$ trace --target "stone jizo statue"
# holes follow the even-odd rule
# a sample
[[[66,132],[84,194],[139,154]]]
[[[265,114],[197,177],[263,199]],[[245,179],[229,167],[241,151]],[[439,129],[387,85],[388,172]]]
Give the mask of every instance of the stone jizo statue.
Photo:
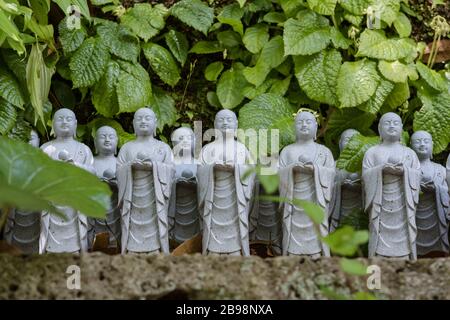
[[[175,172],[175,176],[172,191],[169,213],[170,237],[178,243],[181,243],[199,234],[201,227],[201,221],[198,209],[197,192],[197,169],[198,161],[194,158],[195,138],[194,133],[191,128],[184,127],[180,127],[173,132],[171,136],[174,154]]]
[[[9,215],[5,228],[5,238],[8,243],[20,249],[23,253],[27,254],[38,253],[39,251],[40,223],[40,212],[27,212],[16,209],[12,209]],[[29,143],[34,147],[39,148],[40,140],[36,131],[32,130],[30,135],[30,139]]]
[[[365,209],[369,215],[369,230],[370,234],[369,243],[369,257],[379,256],[393,258],[416,259],[417,255],[416,244],[417,230],[415,217],[417,204],[419,199],[420,183],[420,164],[416,153],[411,149],[401,144],[402,126],[401,118],[397,114],[389,112],[383,115],[379,122],[378,128],[381,139],[380,144],[368,149],[364,156],[363,163],[362,176],[365,198]]]
[[[117,160],[117,174],[119,194],[118,200],[121,211],[121,219],[122,233],[121,247],[122,253],[144,253],[148,254],[159,253],[169,253],[169,239],[168,210],[173,178],[173,156],[172,151],[168,145],[154,138],[157,122],[156,114],[149,108],[140,108],[134,115],[133,124],[136,136],[136,140],[128,142],[121,147]]]
[[[84,252],[88,251],[88,222],[87,217],[73,208],[58,206],[57,208],[66,216],[67,220],[44,211],[41,217],[41,229],[39,249],[40,253],[51,252],[69,252],[71,253]],[[96,172],[93,166],[93,156],[91,150],[85,145],[75,140],[77,123],[75,115],[71,110],[64,108],[55,112],[53,119],[53,129],[57,139],[48,142],[41,146],[42,150],[53,159],[70,163],[92,173]]]
[[[110,233],[109,247],[115,248],[120,241],[121,234],[120,213],[117,200],[118,194],[116,172],[117,160],[115,155],[117,154],[118,137],[115,129],[108,126],[102,126],[97,130],[94,143],[98,155],[94,157],[94,167],[97,175],[101,180],[107,182],[112,191],[111,204],[110,209],[106,215],[106,219],[89,219],[90,225],[89,235],[91,246],[96,234],[103,233]]]
[[[411,137],[411,147],[416,153],[420,161],[421,179],[420,185],[421,191],[416,213],[417,237],[417,255],[422,256],[432,252],[449,254],[448,226],[449,198],[448,187],[446,181],[446,173],[445,168],[441,165],[431,161],[432,156],[433,144],[431,135],[425,131],[417,131]]]
[[[320,234],[317,234],[313,222],[302,208],[287,202],[283,203],[281,207],[283,214],[283,240],[282,245],[283,255],[303,255],[315,258],[322,256],[330,256],[330,251],[327,245],[321,242],[319,237],[328,235],[329,206],[331,198],[335,175],[335,163],[331,151],[326,147],[315,142],[318,125],[315,116],[309,112],[300,112],[295,117],[296,142],[285,147],[280,154],[280,196],[291,201],[295,199],[304,200],[315,203],[322,207],[326,214],[323,221],[320,225]]]
[[[363,212],[362,195],[361,178],[359,173],[350,173],[345,170],[337,169],[336,172],[335,182],[331,208],[330,225],[330,232],[332,232],[339,227],[344,219],[353,213],[359,213]],[[359,132],[353,129],[346,129],[341,135],[339,146],[341,152],[343,151],[347,144],[353,136],[359,133]]]
[[[241,255],[246,256],[250,254],[249,245],[249,219],[250,203],[254,186],[254,174],[246,175],[252,164],[250,153],[244,145],[235,139],[238,124],[236,116],[231,110],[221,110],[216,115],[214,125],[216,132],[215,140],[202,148],[200,162],[197,173],[198,179],[199,206],[203,221],[203,254],[212,254]]]
[[[446,165],[446,170],[447,184],[450,190],[450,156],[449,154]]]

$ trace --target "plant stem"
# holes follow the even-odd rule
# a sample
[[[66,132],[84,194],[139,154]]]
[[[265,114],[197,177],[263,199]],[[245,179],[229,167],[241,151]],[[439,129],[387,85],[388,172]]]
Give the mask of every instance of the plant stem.
[[[7,218],[8,217],[11,210],[11,208],[7,206],[6,206],[1,210],[0,215],[0,232],[2,231],[6,222]]]
[[[431,63],[432,57],[434,54],[434,50],[436,50],[436,43],[438,36],[437,32],[436,34],[435,32],[434,36],[431,49],[430,52],[427,64],[428,67],[430,67]]]
[[[432,68],[434,66],[437,55],[439,51],[439,47],[441,39],[441,35],[439,32],[438,37],[438,39],[437,39],[435,51],[433,56],[432,59],[430,68]]]

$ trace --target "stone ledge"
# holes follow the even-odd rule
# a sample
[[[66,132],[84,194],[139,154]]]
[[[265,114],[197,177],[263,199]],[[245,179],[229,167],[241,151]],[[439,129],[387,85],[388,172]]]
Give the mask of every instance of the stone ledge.
[[[338,293],[347,295],[360,291],[367,291],[365,277],[350,276],[340,271],[338,258],[323,258],[316,261],[298,257],[283,257],[264,259],[255,256],[244,258],[240,257],[212,256],[205,257],[198,254],[178,257],[168,256],[151,256],[119,255],[111,256],[100,253],[92,253],[79,256],[66,254],[38,256],[15,256],[7,254],[0,254],[0,299],[192,299],[326,299],[320,287],[325,286]],[[446,258],[425,259],[415,262],[374,259],[360,259],[367,264],[377,264],[381,269],[381,290],[374,292],[380,299],[450,299],[450,259]],[[67,277],[66,270],[69,265],[78,265],[81,269],[81,290],[68,290],[66,285]]]

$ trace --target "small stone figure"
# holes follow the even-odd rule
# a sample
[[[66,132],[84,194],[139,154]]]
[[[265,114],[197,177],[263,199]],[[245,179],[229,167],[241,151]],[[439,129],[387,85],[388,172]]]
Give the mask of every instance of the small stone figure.
[[[419,201],[416,213],[417,237],[417,255],[422,256],[432,252],[449,253],[448,228],[449,197],[446,179],[446,173],[445,168],[441,165],[431,161],[433,146],[432,136],[427,131],[417,131],[411,137],[411,144],[412,148],[416,153],[420,161],[421,179]]]
[[[127,252],[153,254],[158,252],[169,254],[168,221],[168,209],[173,177],[173,156],[172,151],[168,145],[154,137],[156,131],[157,119],[153,111],[148,108],[141,108],[135,112],[133,124],[137,139],[124,144],[121,148],[117,159],[117,174],[119,193],[119,205],[121,209],[121,220],[122,232],[121,249],[123,254]]]
[[[56,207],[66,216],[66,220],[58,216],[52,215],[48,212],[44,211],[41,217],[40,253],[51,252],[55,253],[60,252],[68,252],[72,253],[85,252],[88,250],[88,224],[87,217],[73,208],[62,206]],[[93,156],[91,150],[85,145],[75,140],[77,123],[75,115],[71,110],[64,108],[55,112],[53,120],[53,129],[57,139],[48,142],[41,146],[41,149],[53,159],[70,163],[93,173],[95,172],[93,165]]]
[[[344,219],[354,212],[361,213],[363,209],[362,198],[362,193],[361,178],[359,173],[351,173],[344,170],[337,169],[336,172],[335,182],[331,208],[330,225],[330,232],[335,231],[340,225]],[[339,146],[341,153],[352,137],[360,132],[353,129],[346,129],[341,135]]]
[[[259,182],[256,178],[254,195],[255,197],[250,216],[250,227],[251,225],[250,236],[250,240],[270,242],[273,252],[278,255],[281,255],[282,235],[282,215],[279,209],[279,205],[278,203],[259,197],[267,194],[263,187]]]
[[[446,170],[447,184],[450,190],[450,156],[449,154],[446,165]]]
[[[5,237],[7,242],[11,245],[18,247],[23,253],[27,254],[38,253],[39,249],[40,223],[40,212],[26,212],[16,209],[12,209],[5,227]],[[34,147],[39,148],[40,140],[36,131],[32,130],[29,143]]]
[[[198,168],[199,206],[203,219],[203,254],[249,255],[249,219],[250,203],[254,186],[254,174],[246,174],[251,167],[251,159],[250,154],[246,147],[235,139],[238,122],[235,114],[229,110],[221,110],[215,116],[215,140],[202,148],[200,164]]]
[[[301,112],[296,115],[295,123],[296,133],[296,143],[286,146],[280,154],[280,197],[291,201],[295,199],[303,200],[315,203],[322,207],[326,214],[323,221],[320,225],[320,234],[317,235],[313,222],[302,208],[287,202],[282,204],[283,216],[283,242],[282,247],[283,255],[305,255],[315,258],[321,256],[330,256],[329,247],[320,241],[320,236],[325,237],[328,233],[329,227],[328,223],[329,207],[335,175],[335,163],[331,151],[326,147],[315,142],[318,125],[314,115],[309,112]]]
[[[194,157],[195,139],[194,133],[190,128],[182,127],[177,129],[172,133],[171,138],[174,148],[175,177],[173,186],[169,212],[170,237],[177,242],[181,243],[196,236],[200,232],[201,226],[201,221],[198,209],[197,194],[197,162]]]
[[[416,243],[417,231],[415,217],[420,188],[420,164],[416,154],[413,150],[401,144],[402,124],[401,118],[397,114],[390,112],[383,115],[379,122],[378,128],[381,139],[381,143],[368,149],[364,156],[363,163],[362,175],[365,198],[365,209],[369,214],[370,223],[369,228],[369,257],[380,256],[385,257],[409,259],[415,260],[417,258]]]
[[[108,126],[102,126],[97,130],[95,140],[95,146],[98,154],[94,159],[94,166],[96,171],[96,175],[110,186],[112,192],[110,209],[107,213],[105,219],[89,219],[90,224],[89,237],[91,247],[96,234],[103,233],[110,233],[109,246],[111,248],[116,248],[118,243],[120,242],[121,231],[120,218],[120,212],[117,199],[118,195],[116,172],[117,160],[115,156],[117,153],[118,137],[115,129]]]

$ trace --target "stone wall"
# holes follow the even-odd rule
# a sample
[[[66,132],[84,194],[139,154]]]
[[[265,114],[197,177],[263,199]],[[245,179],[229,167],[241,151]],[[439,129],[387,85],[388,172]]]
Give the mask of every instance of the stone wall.
[[[80,256],[66,254],[37,256],[15,256],[7,254],[0,254],[0,299],[201,299],[323,299],[328,298],[320,288],[327,287],[336,293],[347,295],[360,291],[367,291],[365,277],[350,276],[340,271],[338,258],[326,258],[315,261],[309,259],[292,257],[282,257],[267,259],[252,256],[247,258],[215,256],[187,255],[178,257],[166,256],[106,255],[99,252]],[[381,290],[373,292],[381,299],[450,299],[450,259],[440,258],[436,259],[424,259],[416,262],[360,259],[367,264],[377,264],[381,269]],[[68,290],[66,285],[67,277],[66,270],[69,265],[78,265],[81,269],[81,290]]]

